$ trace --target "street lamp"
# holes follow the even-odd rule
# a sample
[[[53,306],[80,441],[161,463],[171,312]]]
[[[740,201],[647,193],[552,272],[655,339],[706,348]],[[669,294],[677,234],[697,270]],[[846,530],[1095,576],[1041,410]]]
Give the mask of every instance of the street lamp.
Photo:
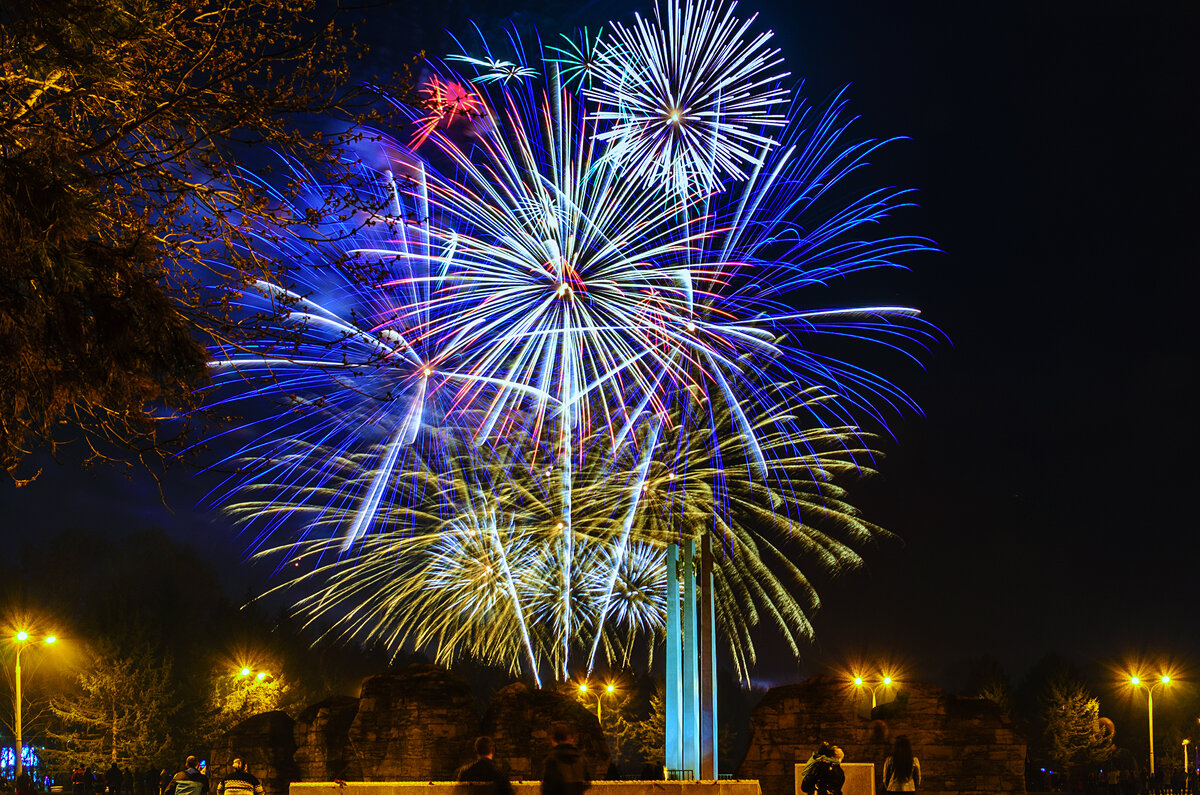
[[[20,776],[23,771],[22,723],[22,695],[21,654],[29,638],[29,633],[22,629],[13,637],[16,643],[15,660],[14,723],[16,775]],[[44,645],[53,645],[57,640],[56,636],[48,635],[43,640]]]
[[[884,675],[876,685],[868,685],[861,676],[855,676],[853,680],[855,686],[861,690],[865,687],[871,695],[871,708],[874,709],[877,705],[877,695],[880,690],[890,688],[893,683],[892,677]]]
[[[244,678],[250,678],[253,674],[253,679],[259,682],[264,682],[270,673],[266,671],[261,671],[254,673],[250,667],[242,667],[239,672],[239,677]]]
[[[602,699],[604,694],[611,694],[615,693],[615,686],[610,683],[601,690],[596,690],[596,702],[597,708],[596,712],[598,721],[602,724]],[[589,691],[589,685],[585,682],[579,685],[579,692],[585,696]]]
[[[1191,740],[1186,738],[1182,740],[1183,758],[1183,765],[1184,775],[1190,778],[1189,771],[1189,765],[1188,746]]]
[[[1149,772],[1152,776],[1155,771],[1155,763],[1153,732],[1153,692],[1155,688],[1168,686],[1172,680],[1165,674],[1160,677],[1159,681],[1149,684],[1144,683],[1138,676],[1131,676],[1129,681],[1133,687],[1145,689],[1147,693],[1148,717],[1149,743]]]

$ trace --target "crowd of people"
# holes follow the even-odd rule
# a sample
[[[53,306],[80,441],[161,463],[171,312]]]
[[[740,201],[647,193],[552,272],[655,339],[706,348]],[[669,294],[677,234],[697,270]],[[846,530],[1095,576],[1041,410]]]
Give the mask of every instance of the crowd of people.
[[[234,759],[231,764],[231,772],[215,785],[205,771],[205,764],[195,756],[188,756],[180,772],[172,774],[167,769],[134,771],[120,768],[115,762],[102,773],[102,765],[92,766],[79,765],[72,772],[70,779],[70,791],[72,795],[264,795],[262,784],[247,768],[243,759]]]

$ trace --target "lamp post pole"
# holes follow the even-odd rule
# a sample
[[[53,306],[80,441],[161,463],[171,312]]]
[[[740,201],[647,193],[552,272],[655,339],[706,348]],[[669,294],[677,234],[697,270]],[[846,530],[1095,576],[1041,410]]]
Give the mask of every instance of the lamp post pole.
[[[29,637],[28,632],[21,630],[13,637],[16,642],[15,649],[14,682],[14,720],[15,760],[16,776],[23,774],[22,703],[22,687],[21,654]],[[45,637],[43,642],[47,645],[53,645],[57,639],[53,634]]]
[[[602,697],[605,692],[612,694],[615,690],[615,686],[610,684],[605,687],[603,691],[595,691],[597,708],[596,711],[598,722],[602,724]],[[587,683],[579,685],[579,691],[585,695],[590,691]]]
[[[1154,687],[1166,686],[1170,684],[1170,676],[1163,674],[1160,680],[1152,685],[1146,685],[1136,676],[1131,677],[1130,682],[1135,687],[1145,688],[1147,694],[1148,716],[1149,746],[1149,774],[1153,775],[1155,771],[1155,760],[1153,726],[1153,691]]]
[[[24,632],[18,634],[18,643],[16,647],[15,662],[15,688],[14,693],[15,701],[14,716],[15,752],[16,776],[20,776],[23,771],[22,726],[22,698],[20,658],[24,639],[20,637]]]
[[[1152,688],[1147,688],[1148,704],[1148,720],[1149,742],[1149,771],[1152,776],[1155,771],[1155,758],[1154,749],[1153,726],[1152,695]]]

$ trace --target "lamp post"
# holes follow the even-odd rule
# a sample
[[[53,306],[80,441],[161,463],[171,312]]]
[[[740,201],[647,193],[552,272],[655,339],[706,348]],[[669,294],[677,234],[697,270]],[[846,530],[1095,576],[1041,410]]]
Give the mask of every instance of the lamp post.
[[[1149,772],[1152,776],[1155,771],[1155,761],[1153,731],[1153,692],[1155,688],[1168,686],[1171,680],[1169,676],[1164,674],[1160,678],[1158,682],[1148,685],[1137,676],[1130,677],[1130,682],[1133,687],[1146,689],[1147,695],[1149,742]]]
[[[29,633],[22,629],[14,637],[15,643],[15,655],[14,678],[15,682],[14,693],[14,723],[16,776],[22,775],[23,770],[22,721],[22,691],[21,654],[29,638]],[[47,635],[42,642],[46,645],[53,645],[57,639],[54,635]]]
[[[597,720],[602,724],[602,698],[605,693],[612,694],[615,692],[615,686],[610,683],[604,687],[602,691],[599,690],[595,692],[597,709],[596,708]],[[586,682],[579,685],[579,692],[585,696],[589,691],[589,687]]]
[[[877,694],[881,689],[890,688],[893,681],[890,676],[882,676],[878,684],[873,686],[866,684],[864,679],[859,676],[855,676],[853,681],[856,687],[860,689],[866,688],[871,695],[871,708],[874,709],[877,705]]]
[[[1188,764],[1189,766],[1188,746],[1191,740],[1186,738],[1182,740],[1183,758],[1183,768],[1185,777],[1190,778]]]

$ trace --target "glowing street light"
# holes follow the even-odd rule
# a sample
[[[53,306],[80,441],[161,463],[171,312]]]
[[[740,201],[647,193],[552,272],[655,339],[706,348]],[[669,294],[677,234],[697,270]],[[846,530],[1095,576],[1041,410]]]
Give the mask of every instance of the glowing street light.
[[[1188,746],[1191,740],[1186,738],[1182,740],[1183,758],[1183,769],[1186,777],[1189,773],[1189,765]]]
[[[22,630],[16,633],[14,637],[15,645],[15,657],[14,678],[15,682],[14,695],[14,724],[16,773],[18,777],[23,771],[22,723],[22,689],[21,654],[29,638],[29,632]],[[45,645],[53,645],[58,639],[53,635],[47,635],[41,642]]]
[[[873,685],[867,684],[863,677],[859,676],[855,676],[853,680],[854,685],[860,689],[866,688],[871,695],[871,708],[874,709],[877,705],[877,695],[880,690],[891,688],[893,680],[890,676],[882,675],[878,683]]]
[[[256,682],[264,682],[266,678],[270,675],[268,671],[262,671],[254,672],[251,667],[243,667],[238,671],[238,676],[244,679],[252,677]]]
[[[1153,728],[1153,692],[1155,688],[1169,686],[1171,680],[1168,675],[1162,674],[1158,681],[1150,684],[1144,683],[1138,675],[1131,676],[1129,682],[1135,688],[1145,689],[1147,693],[1149,744],[1149,772],[1152,776],[1155,771],[1155,762]]]
[[[596,711],[598,722],[602,722],[602,699],[604,694],[611,695],[615,693],[615,687],[612,683],[608,683],[603,689],[595,691],[597,708]],[[579,692],[585,696],[589,691],[589,685],[585,682],[579,685]]]

